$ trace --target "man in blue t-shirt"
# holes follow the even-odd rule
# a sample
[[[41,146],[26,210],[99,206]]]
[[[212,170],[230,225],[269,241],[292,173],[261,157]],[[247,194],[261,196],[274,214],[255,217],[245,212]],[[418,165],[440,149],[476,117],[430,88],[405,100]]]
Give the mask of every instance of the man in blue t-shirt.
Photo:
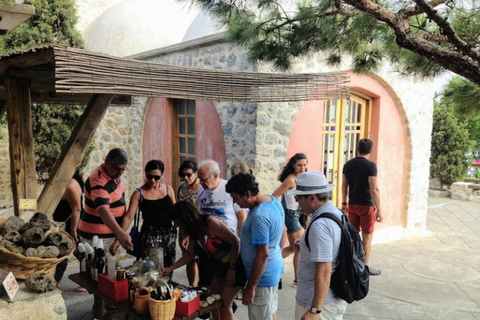
[[[258,184],[253,176],[243,173],[239,173],[231,178],[226,185],[226,191],[231,194],[233,201],[241,207],[250,209],[242,228],[241,239],[241,255],[245,268],[248,281],[243,293],[242,303],[248,306],[249,320],[271,320],[278,307],[278,285],[283,269],[283,261],[280,244],[284,223],[284,211],[278,200],[270,195],[260,194]]]

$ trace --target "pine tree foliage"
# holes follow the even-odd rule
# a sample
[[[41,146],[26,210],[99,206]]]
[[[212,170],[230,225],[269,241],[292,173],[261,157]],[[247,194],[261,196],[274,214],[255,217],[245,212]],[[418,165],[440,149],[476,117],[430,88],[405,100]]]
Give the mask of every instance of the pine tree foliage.
[[[0,55],[8,55],[12,53],[53,44],[61,44],[76,47],[83,47],[83,41],[79,33],[74,27],[77,20],[74,0],[28,0],[24,2],[35,6],[35,14],[31,19],[5,35],[0,41]],[[32,126],[35,143],[35,162],[37,174],[39,181],[46,181],[72,131],[86,106],[70,106],[39,104],[33,104],[32,109]],[[90,147],[81,163],[86,164],[88,156],[93,149]]]
[[[423,78],[433,77],[445,70],[449,70],[480,86],[480,4],[477,0],[298,0],[190,0],[203,6],[228,26],[227,40],[248,46],[250,61],[262,60],[272,62],[279,70],[290,70],[294,58],[313,52],[323,51],[326,55],[326,61],[332,65],[337,65],[346,57],[352,57],[352,69],[357,72],[375,72],[386,59],[402,74],[413,74]]]
[[[460,121],[456,118],[452,107],[442,102],[435,106],[433,118],[430,165],[430,175],[439,179],[443,185],[450,186],[453,182],[461,180],[465,175],[469,167],[471,160],[467,155],[471,147],[471,142],[469,139],[469,134],[466,128],[466,124]]]
[[[456,117],[461,121],[466,122],[466,128],[469,133],[469,138],[473,143],[472,148],[470,152],[474,159],[480,159],[480,100],[478,97],[480,90],[479,86],[461,77],[457,76],[452,78],[442,93],[442,101],[452,107]]]

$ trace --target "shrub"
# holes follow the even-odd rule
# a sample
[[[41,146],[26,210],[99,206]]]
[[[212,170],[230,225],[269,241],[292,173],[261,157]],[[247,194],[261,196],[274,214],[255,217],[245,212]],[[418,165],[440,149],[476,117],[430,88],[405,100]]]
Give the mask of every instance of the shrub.
[[[430,176],[438,178],[443,185],[449,186],[454,182],[462,179],[468,170],[471,159],[467,156],[473,143],[469,139],[469,134],[466,128],[466,124],[460,121],[455,117],[453,109],[448,105],[444,103],[438,103],[434,109],[431,147],[430,168]]]

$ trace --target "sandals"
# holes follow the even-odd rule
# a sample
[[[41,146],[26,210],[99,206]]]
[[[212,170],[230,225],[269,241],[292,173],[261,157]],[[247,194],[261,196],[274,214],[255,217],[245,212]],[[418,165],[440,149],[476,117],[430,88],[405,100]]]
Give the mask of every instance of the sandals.
[[[297,288],[297,280],[294,280],[292,286],[293,288]]]

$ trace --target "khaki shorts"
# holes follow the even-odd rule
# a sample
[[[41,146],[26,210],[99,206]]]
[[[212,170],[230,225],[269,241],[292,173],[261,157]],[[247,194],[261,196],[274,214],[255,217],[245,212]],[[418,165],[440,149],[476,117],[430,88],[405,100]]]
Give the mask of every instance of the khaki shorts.
[[[257,287],[255,291],[255,295],[254,300],[252,305],[248,305],[248,310],[249,320],[272,320],[272,314],[276,312],[278,308],[278,285],[271,287]]]

